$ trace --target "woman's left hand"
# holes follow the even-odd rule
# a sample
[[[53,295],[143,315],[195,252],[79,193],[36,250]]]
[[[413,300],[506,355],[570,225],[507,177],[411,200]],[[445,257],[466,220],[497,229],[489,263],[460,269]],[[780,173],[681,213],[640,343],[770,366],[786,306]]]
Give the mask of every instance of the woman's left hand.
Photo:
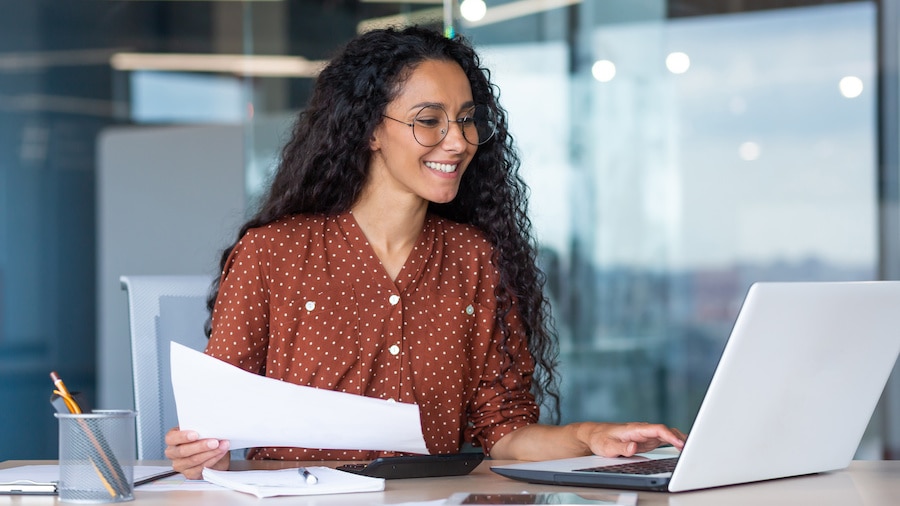
[[[582,442],[591,453],[607,457],[629,457],[635,454],[650,451],[662,445],[670,444],[679,450],[683,448],[687,436],[677,429],[670,428],[662,424],[653,424],[641,422],[621,423],[605,423],[585,422],[577,425],[576,432],[577,439]]]
[[[620,423],[578,422],[562,426],[535,424],[524,426],[501,438],[490,451],[491,456],[496,459],[532,460],[547,460],[573,457],[594,454],[607,457],[632,456],[637,453],[647,452],[663,445],[669,444],[680,450],[684,445],[687,436],[677,429],[670,428],[665,425],[639,422]]]

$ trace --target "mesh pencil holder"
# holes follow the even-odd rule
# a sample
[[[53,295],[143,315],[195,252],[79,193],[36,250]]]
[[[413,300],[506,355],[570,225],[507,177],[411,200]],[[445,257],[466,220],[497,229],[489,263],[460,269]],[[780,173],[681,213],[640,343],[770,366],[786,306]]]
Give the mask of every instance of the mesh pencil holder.
[[[82,503],[99,503],[120,502],[133,500],[133,470],[135,461],[136,445],[135,422],[136,412],[128,410],[95,410],[90,413],[80,414],[54,414],[59,420],[59,472],[58,492],[60,501]]]

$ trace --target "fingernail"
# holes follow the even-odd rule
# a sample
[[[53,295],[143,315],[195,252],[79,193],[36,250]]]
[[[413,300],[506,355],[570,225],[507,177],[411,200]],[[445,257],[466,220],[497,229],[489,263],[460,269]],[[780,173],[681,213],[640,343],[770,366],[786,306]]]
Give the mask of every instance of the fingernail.
[[[219,446],[219,442],[217,440],[213,439],[209,440],[208,439],[207,444],[208,448],[213,449],[217,448]]]
[[[186,436],[189,441],[193,441],[198,439],[199,438],[199,434],[198,433],[193,431],[186,432]]]

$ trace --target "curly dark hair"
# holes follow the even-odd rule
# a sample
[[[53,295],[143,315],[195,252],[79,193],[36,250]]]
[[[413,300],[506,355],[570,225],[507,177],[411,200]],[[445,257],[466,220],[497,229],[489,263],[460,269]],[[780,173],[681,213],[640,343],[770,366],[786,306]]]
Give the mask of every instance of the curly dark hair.
[[[371,152],[369,142],[389,103],[398,95],[403,83],[420,63],[429,60],[454,61],[460,65],[468,78],[475,103],[486,106],[494,113],[498,124],[495,135],[479,147],[462,178],[456,198],[446,204],[429,203],[429,211],[450,220],[473,225],[483,232],[494,248],[493,260],[499,271],[497,322],[502,332],[501,349],[507,353],[506,368],[512,367],[512,356],[507,346],[510,331],[505,321],[515,302],[527,336],[527,343],[536,363],[532,389],[539,404],[550,409],[553,421],[559,420],[559,397],[556,373],[558,350],[547,298],[543,291],[545,276],[538,268],[531,222],[527,215],[527,186],[518,174],[520,162],[508,130],[506,112],[498,103],[499,90],[490,81],[490,71],[481,66],[480,58],[466,39],[460,36],[449,39],[434,30],[418,27],[380,29],[361,34],[347,44],[319,75],[307,108],[299,114],[290,139],[283,148],[279,165],[260,209],[239,231],[238,240],[249,230],[293,214],[336,214],[349,210],[359,197],[367,179]],[[213,285],[208,305],[212,312],[218,288],[218,279]],[[220,264],[223,269],[234,244],[222,253]]]

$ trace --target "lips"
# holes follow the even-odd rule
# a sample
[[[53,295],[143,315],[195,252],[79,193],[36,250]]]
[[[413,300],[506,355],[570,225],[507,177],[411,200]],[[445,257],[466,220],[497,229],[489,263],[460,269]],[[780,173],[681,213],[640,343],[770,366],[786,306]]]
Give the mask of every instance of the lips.
[[[424,165],[430,169],[445,173],[451,173],[457,170],[458,164],[449,164],[433,162],[425,162]]]

